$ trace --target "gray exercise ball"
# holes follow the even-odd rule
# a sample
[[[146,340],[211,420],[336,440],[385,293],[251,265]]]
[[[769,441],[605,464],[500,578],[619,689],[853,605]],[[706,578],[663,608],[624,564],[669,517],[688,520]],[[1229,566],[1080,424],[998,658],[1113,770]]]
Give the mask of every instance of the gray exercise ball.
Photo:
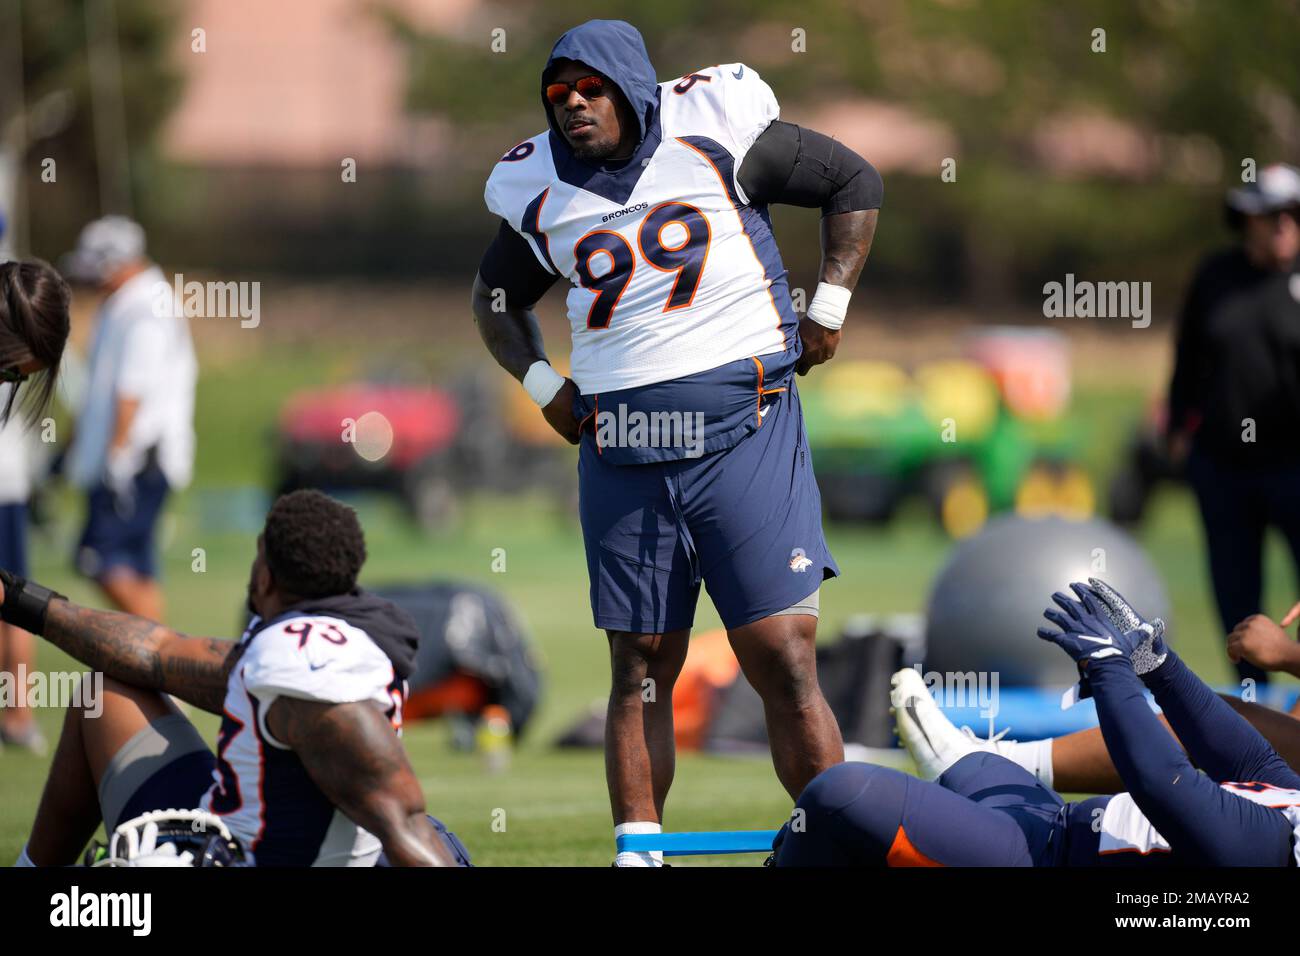
[[[1069,583],[1099,576],[1120,592],[1145,618],[1162,617],[1172,630],[1169,599],[1161,578],[1139,545],[1121,529],[1104,520],[1073,521],[1055,517],[1033,519],[1007,514],[992,521],[977,534],[955,546],[952,555],[934,583],[927,609],[925,669],[940,672],[997,672],[1001,686],[1066,686],[1078,679],[1075,665],[1060,648],[1036,637],[1054,590],[1068,591]]]

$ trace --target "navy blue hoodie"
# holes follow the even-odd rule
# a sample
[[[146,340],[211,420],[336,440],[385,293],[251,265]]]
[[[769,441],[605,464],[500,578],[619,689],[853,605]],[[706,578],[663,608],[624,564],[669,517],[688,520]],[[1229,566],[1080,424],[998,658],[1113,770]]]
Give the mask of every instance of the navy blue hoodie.
[[[555,120],[553,110],[545,96],[545,87],[553,69],[559,60],[581,61],[613,81],[629,101],[640,126],[639,145],[646,145],[647,131],[657,135],[655,119],[658,109],[658,85],[654,69],[639,31],[629,23],[616,20],[591,20],[568,31],[555,43],[542,74],[540,96],[552,133],[552,147],[560,146],[567,152],[568,144]]]

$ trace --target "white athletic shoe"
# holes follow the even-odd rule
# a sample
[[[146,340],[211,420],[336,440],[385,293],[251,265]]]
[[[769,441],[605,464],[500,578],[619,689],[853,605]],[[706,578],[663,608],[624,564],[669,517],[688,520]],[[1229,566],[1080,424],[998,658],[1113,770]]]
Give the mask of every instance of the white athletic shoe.
[[[919,774],[923,779],[933,781],[962,757],[975,752],[999,752],[1000,735],[991,740],[979,739],[969,727],[958,729],[939,708],[920,674],[913,668],[904,668],[891,677],[891,711],[895,716],[898,736],[915,761]]]

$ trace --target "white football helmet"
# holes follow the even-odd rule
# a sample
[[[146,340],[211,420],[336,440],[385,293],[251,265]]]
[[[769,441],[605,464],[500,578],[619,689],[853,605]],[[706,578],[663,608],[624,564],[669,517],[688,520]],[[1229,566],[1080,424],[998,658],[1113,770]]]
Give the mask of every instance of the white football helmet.
[[[148,812],[120,824],[111,835],[106,857],[96,862],[93,866],[124,867],[224,867],[248,865],[241,845],[218,816],[207,811],[169,809]]]

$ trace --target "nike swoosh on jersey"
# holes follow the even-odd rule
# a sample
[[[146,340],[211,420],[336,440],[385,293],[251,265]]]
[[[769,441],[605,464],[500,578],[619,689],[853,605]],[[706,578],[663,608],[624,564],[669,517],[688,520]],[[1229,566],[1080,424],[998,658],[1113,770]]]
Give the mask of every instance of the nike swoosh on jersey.
[[[742,64],[737,72],[732,74],[735,79],[741,79],[743,75],[744,70],[744,66]]]

